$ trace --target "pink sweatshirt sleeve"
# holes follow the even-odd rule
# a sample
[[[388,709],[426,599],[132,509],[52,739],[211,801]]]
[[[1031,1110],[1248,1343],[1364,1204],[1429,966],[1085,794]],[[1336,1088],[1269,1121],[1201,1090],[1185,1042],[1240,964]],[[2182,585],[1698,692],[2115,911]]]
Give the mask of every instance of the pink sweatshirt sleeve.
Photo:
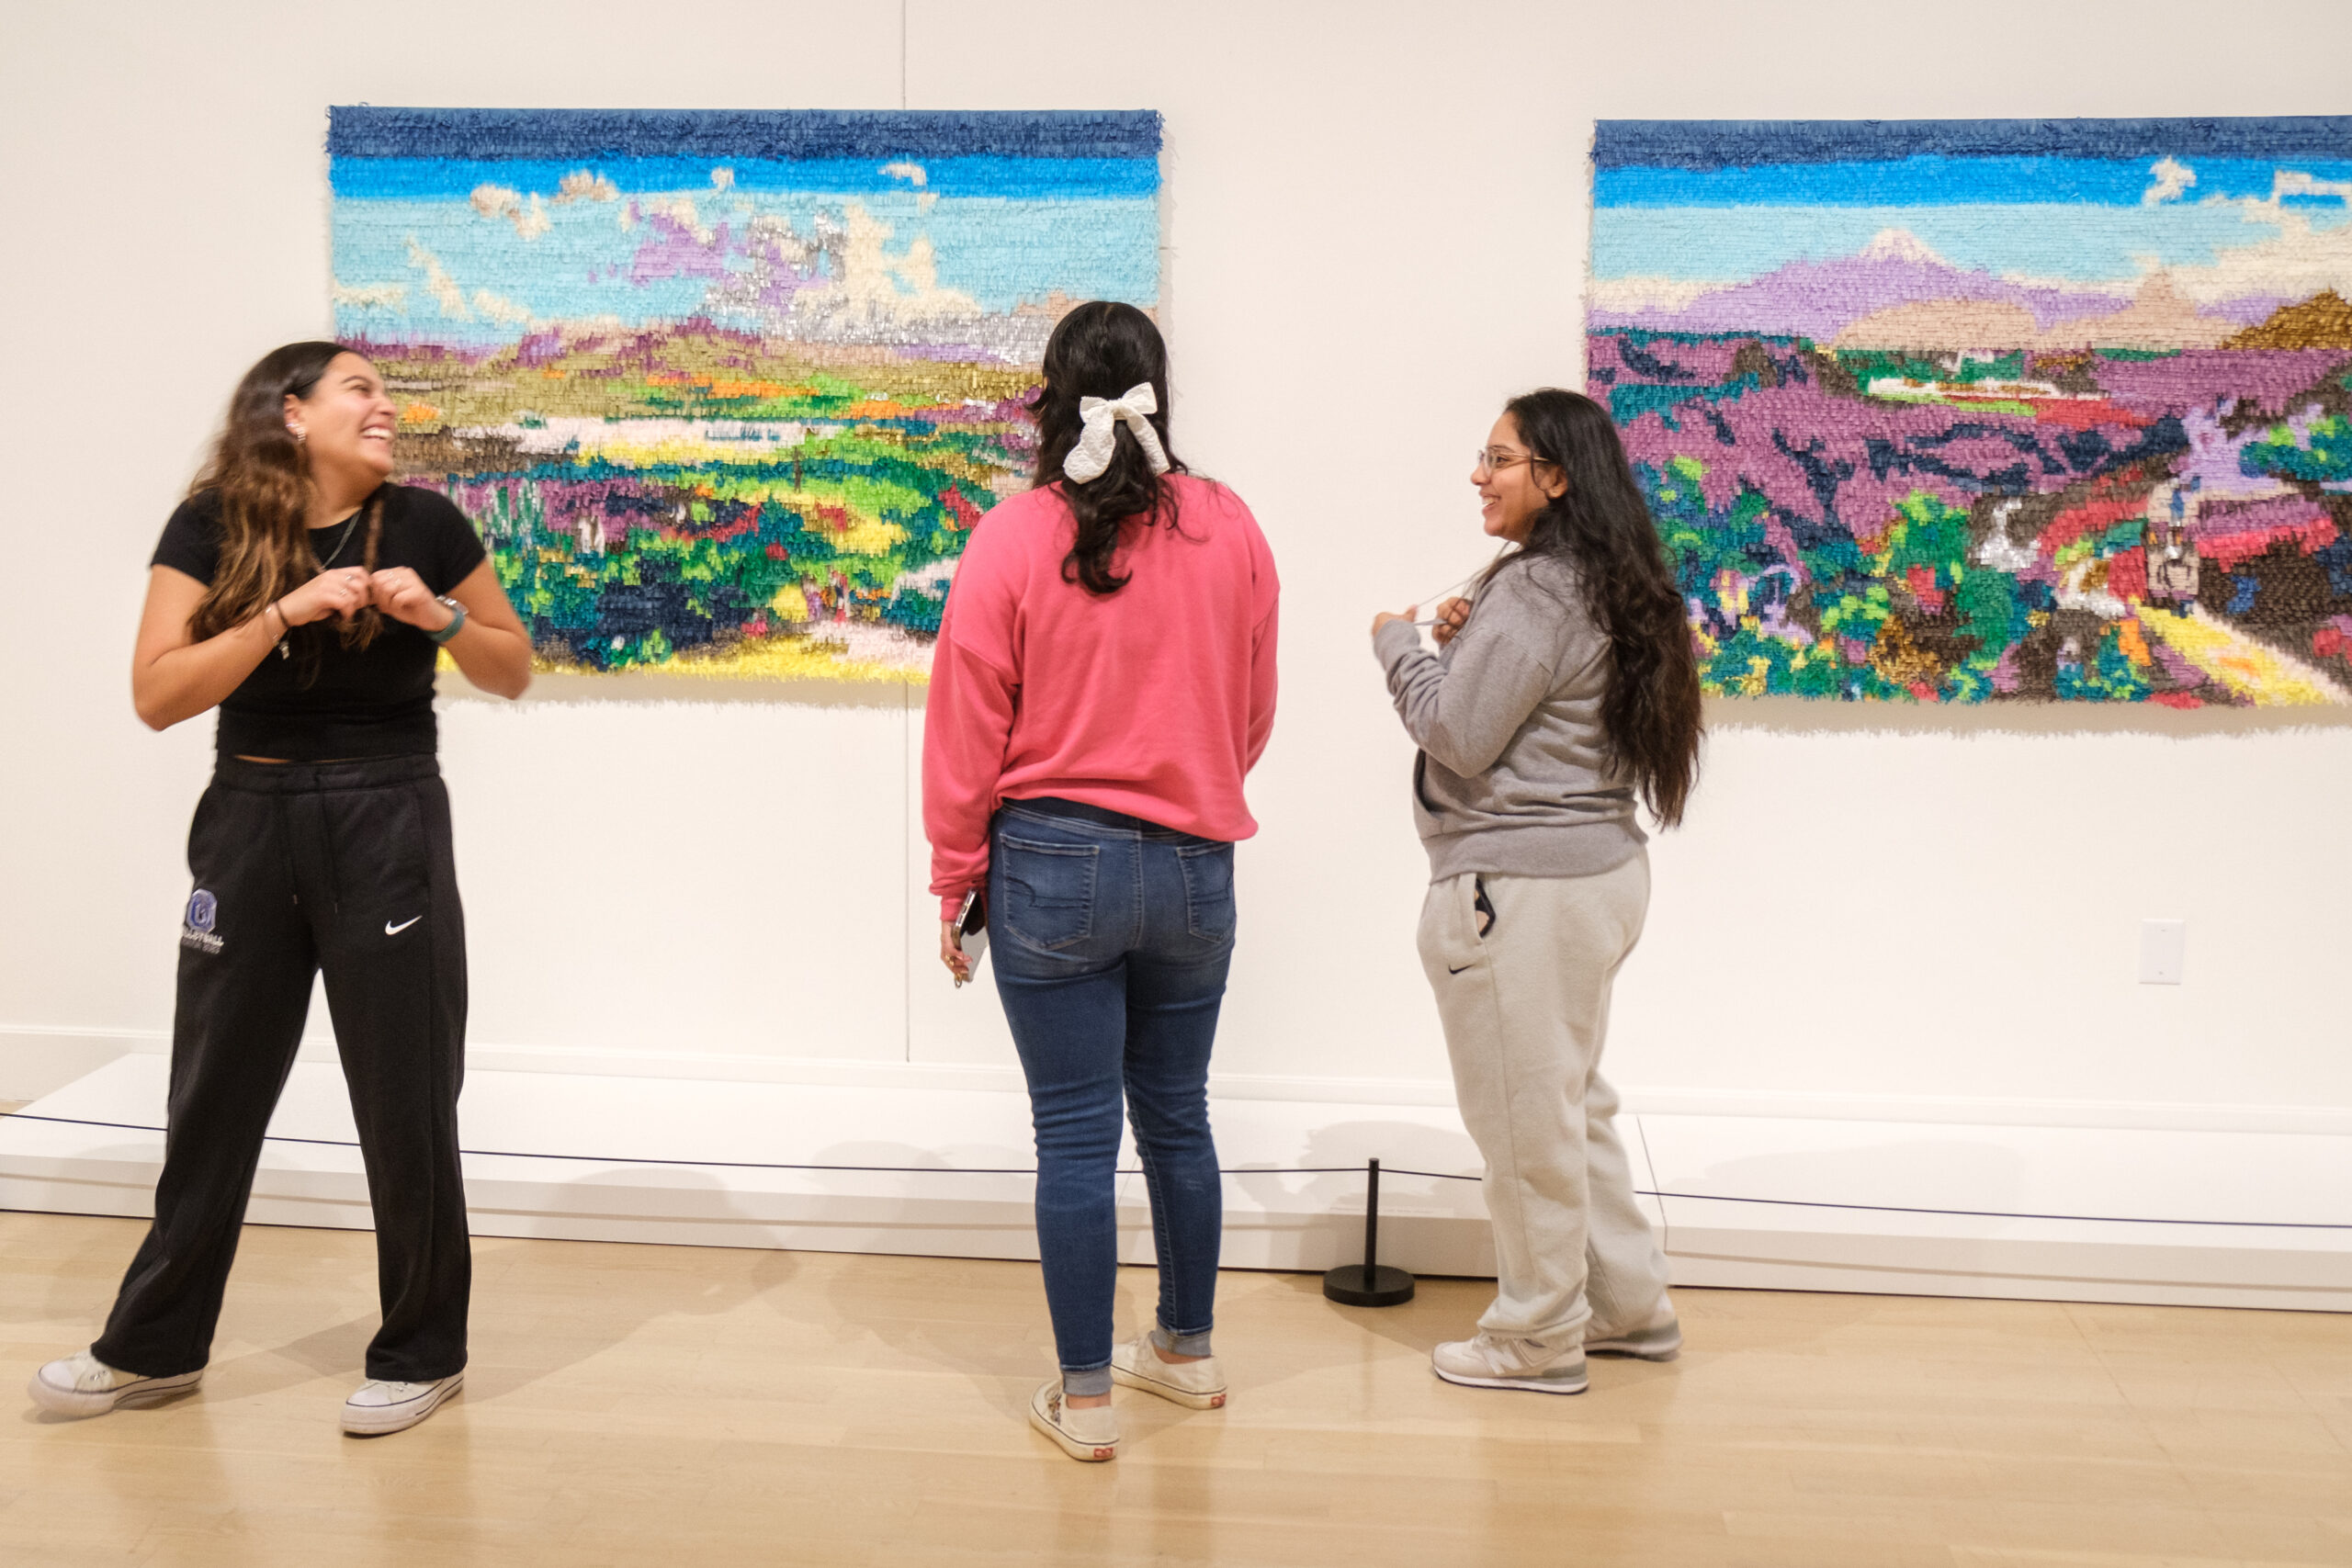
[[[1253,626],[1250,675],[1250,703],[1244,772],[1254,769],[1268,744],[1273,725],[1277,694],[1277,656],[1280,584],[1272,551],[1261,530],[1251,517],[1253,580],[1252,604],[1260,613]]]
[[[956,919],[967,891],[986,880],[989,863],[988,833],[1020,691],[1013,635],[1014,598],[994,551],[984,547],[985,525],[969,542],[950,590],[936,643],[926,707],[922,768],[922,806],[925,832],[932,848],[932,892],[942,899],[942,920]]]
[[[1273,727],[1277,692],[1278,606],[1269,610],[1253,633],[1250,683],[1250,710],[1244,773],[1256,767],[1267,745]]]

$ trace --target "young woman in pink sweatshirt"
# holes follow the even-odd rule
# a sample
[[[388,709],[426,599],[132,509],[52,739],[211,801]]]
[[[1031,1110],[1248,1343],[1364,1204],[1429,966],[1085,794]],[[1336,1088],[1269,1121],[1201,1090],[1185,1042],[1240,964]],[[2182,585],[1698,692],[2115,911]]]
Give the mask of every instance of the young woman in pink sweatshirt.
[[[1061,1375],[1035,1391],[1030,1421],[1076,1459],[1114,1459],[1119,1437],[1109,1397],[1114,1382],[1202,1409],[1223,1405],[1227,1388],[1209,1345],[1221,1228],[1221,1184],[1207,1115],[1205,1078],[1237,927],[1232,843],[1255,833],[1242,783],[1265,747],[1274,716],[1277,582],[1272,554],[1250,512],[1230,490],[1188,474],[1168,446],[1166,349],[1151,319],[1131,306],[1093,301],[1062,319],[1046,350],[1035,488],[997,506],[977,524],[953,581],[934,655],[923,754],[924,818],[942,918],[941,960],[960,982],[971,974],[956,927],[967,894],[984,896],[997,984],[1031,1092],[1038,1162],[1035,1221]],[[1115,1174],[1123,1107],[1133,1121],[1154,1218],[1160,1287],[1157,1327],[1114,1348]]]

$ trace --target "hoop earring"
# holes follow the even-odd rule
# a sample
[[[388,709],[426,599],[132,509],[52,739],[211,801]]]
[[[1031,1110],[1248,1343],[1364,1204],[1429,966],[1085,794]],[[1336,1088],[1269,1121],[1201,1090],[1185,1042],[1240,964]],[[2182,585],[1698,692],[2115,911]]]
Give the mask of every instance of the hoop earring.
[[[306,434],[303,427],[292,424],[288,424],[287,428],[294,440],[300,445],[306,440]]]

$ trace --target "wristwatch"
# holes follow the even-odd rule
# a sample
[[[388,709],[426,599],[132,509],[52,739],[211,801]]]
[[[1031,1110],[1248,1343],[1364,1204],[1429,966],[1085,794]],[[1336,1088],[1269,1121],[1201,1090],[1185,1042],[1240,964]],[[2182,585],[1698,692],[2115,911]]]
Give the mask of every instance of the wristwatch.
[[[462,628],[467,617],[465,607],[460,603],[447,595],[436,596],[436,602],[451,611],[452,618],[441,630],[426,633],[430,639],[437,645],[448,643]]]

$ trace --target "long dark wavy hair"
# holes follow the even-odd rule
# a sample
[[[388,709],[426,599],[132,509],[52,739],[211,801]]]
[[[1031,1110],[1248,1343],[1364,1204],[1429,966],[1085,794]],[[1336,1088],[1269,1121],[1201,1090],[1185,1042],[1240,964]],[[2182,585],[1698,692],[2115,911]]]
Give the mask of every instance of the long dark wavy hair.
[[[199,642],[252,618],[321,571],[307,524],[313,485],[307,449],[290,433],[286,423],[285,398],[309,398],[334,357],[356,351],[326,340],[281,345],[248,369],[232,396],[226,418],[206,462],[190,485],[190,497],[214,492],[223,535],[218,567],[190,621],[190,636]],[[370,604],[336,628],[345,647],[366,648],[380,631],[381,615]],[[376,567],[381,525],[381,489],[368,500],[361,563],[371,573]],[[298,638],[314,666],[317,652],[311,638]]]
[[[1086,396],[1116,399],[1138,383],[1149,383],[1159,408],[1148,417],[1169,460],[1169,475],[1190,471],[1170,445],[1167,354],[1161,334],[1148,314],[1128,304],[1098,300],[1078,306],[1062,318],[1050,335],[1043,359],[1044,384],[1030,402],[1040,430],[1034,486],[1058,488],[1076,522],[1076,538],[1062,565],[1062,577],[1100,596],[1115,592],[1130,580],[1113,571],[1123,525],[1140,518],[1146,526],[1178,524],[1178,497],[1163,477],[1154,474],[1136,437],[1122,420],[1114,425],[1113,456],[1104,472],[1081,485],[1066,478],[1062,465],[1083,434],[1079,403]]]
[[[1601,713],[1605,755],[1616,772],[1631,780],[1658,823],[1678,825],[1696,782],[1702,722],[1702,694],[1692,640],[1677,580],[1611,417],[1595,400],[1570,389],[1543,389],[1511,399],[1505,407],[1531,455],[1566,479],[1566,489],[1536,515],[1523,547],[1489,569],[1488,577],[1522,560],[1558,556],[1571,565],[1589,611],[1610,642],[1612,663]]]

